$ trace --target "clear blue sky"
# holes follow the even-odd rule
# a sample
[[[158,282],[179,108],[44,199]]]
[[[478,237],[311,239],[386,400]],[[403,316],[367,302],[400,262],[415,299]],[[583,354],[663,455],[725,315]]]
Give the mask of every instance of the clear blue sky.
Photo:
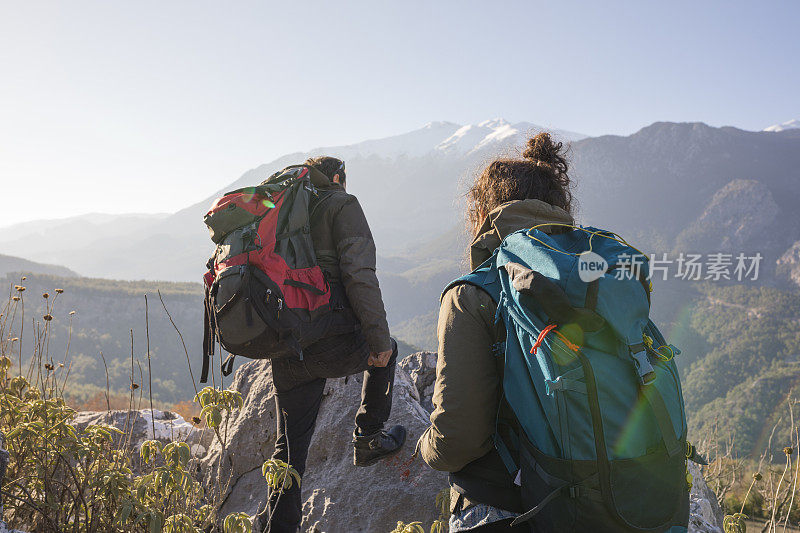
[[[283,154],[322,145],[342,144],[409,131],[433,120],[473,123],[492,117],[531,122],[591,134],[628,134],[656,120],[697,121],[755,130],[800,116],[800,2],[650,2],[487,1],[313,2],[107,1],[0,1],[0,226],[33,218],[66,216],[92,211],[115,212],[171,212],[199,199],[238,177],[243,171]]]

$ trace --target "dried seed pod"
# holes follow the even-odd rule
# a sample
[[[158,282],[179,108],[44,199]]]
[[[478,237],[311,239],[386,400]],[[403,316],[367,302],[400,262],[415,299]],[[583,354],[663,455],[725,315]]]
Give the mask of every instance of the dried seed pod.
[[[135,390],[139,388],[139,384],[135,383],[132,383],[130,387],[132,389],[130,390]]]
[[[43,316],[43,319],[48,322],[52,320],[53,319],[52,315],[48,313]]]
[[[58,294],[60,294],[64,292],[64,289],[60,288],[56,288],[55,291]]]
[[[762,478],[762,474],[759,472],[757,472],[753,474],[753,479],[756,481],[760,481]]]
[[[793,451],[793,448],[791,447],[785,447],[783,450],[784,454],[788,456],[792,455]]]
[[[42,296],[44,299],[48,299],[49,297],[49,293],[45,292]]]

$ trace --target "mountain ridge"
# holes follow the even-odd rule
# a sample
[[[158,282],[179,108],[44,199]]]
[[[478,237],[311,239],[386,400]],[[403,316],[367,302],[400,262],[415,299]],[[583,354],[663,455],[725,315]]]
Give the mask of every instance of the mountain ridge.
[[[791,119],[791,120],[778,124],[772,125],[764,129],[763,131],[770,132],[779,132],[788,130],[793,129],[800,129],[800,119]]]
[[[0,278],[6,277],[8,274],[15,273],[24,275],[33,274],[55,275],[67,278],[75,278],[79,276],[77,273],[65,267],[60,265],[40,263],[17,257],[8,255],[0,254]]]
[[[800,166],[800,130],[778,132],[751,132],[730,127],[717,128],[698,122],[656,122],[628,136],[612,135],[585,138],[569,143],[571,164],[579,220],[592,225],[624,229],[632,225],[646,243],[663,243],[669,248],[677,235],[700,217],[715,193],[733,180],[755,180],[768,187],[782,213],[792,213],[799,196],[791,178]],[[452,138],[463,127],[449,121],[426,124],[428,148],[424,156],[357,154],[346,158],[349,176],[348,190],[359,198],[372,229],[381,256],[402,256],[421,242],[428,242],[463,222],[463,196],[469,182],[489,158],[516,152],[526,136],[518,133],[521,127],[501,119],[472,124],[463,136]],[[213,199],[227,190],[258,183],[284,166],[324,152],[338,155],[333,148],[309,152],[289,154],[253,168],[205,199],[148,224],[107,224],[108,233],[97,236],[94,229],[77,228],[81,238],[53,230],[52,238],[42,236],[29,242],[22,238],[12,243],[0,236],[0,243],[8,253],[38,261],[65,265],[87,276],[132,279],[198,280],[212,247],[201,219]],[[373,146],[388,139],[396,149],[398,137],[413,136],[415,132],[359,143],[351,146]],[[488,128],[458,148],[468,131]],[[784,220],[791,229],[800,225],[793,215]],[[474,151],[491,131],[490,145]],[[779,242],[770,248],[788,249],[790,242]],[[435,149],[448,139],[447,147]],[[788,232],[777,231],[778,238]]]

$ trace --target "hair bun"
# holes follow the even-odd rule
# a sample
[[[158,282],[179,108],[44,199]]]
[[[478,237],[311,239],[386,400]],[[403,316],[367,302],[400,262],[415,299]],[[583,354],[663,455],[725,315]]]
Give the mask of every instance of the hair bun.
[[[563,153],[563,143],[560,142],[554,143],[549,133],[545,132],[541,132],[528,140],[526,147],[521,155],[526,159],[536,163],[537,166],[548,165],[558,172],[566,172],[567,169],[566,160]]]

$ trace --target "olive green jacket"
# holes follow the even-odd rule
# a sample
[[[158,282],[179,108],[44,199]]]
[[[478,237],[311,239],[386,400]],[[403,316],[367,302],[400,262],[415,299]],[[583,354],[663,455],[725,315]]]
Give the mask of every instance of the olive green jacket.
[[[446,291],[442,298],[438,324],[438,355],[433,400],[434,410],[430,417],[431,425],[419,440],[420,453],[425,462],[434,469],[449,472],[458,472],[470,463],[484,456],[493,449],[493,436],[499,407],[503,359],[493,355],[492,348],[501,334],[502,324],[495,324],[496,304],[486,292],[472,285],[459,284]],[[564,210],[541,201],[530,199],[505,203],[488,215],[470,248],[471,268],[476,268],[489,257],[506,236],[520,229],[546,223],[573,224],[573,218]],[[549,233],[554,227],[541,227]]]
[[[369,225],[357,197],[347,193],[341,185],[333,183],[321,172],[311,172],[312,182],[319,191],[319,196],[312,201],[310,216],[311,235],[318,263],[327,274],[330,282],[341,282],[354,313],[361,323],[362,330],[371,351],[380,352],[391,350],[390,335],[380,288],[376,273],[376,249]]]

